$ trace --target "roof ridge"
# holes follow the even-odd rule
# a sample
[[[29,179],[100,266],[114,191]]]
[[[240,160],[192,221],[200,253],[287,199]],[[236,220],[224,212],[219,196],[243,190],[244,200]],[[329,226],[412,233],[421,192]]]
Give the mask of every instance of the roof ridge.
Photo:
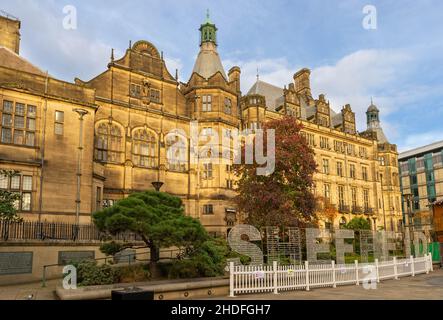
[[[3,49],[10,54],[11,54],[16,58],[27,64],[33,68],[37,71],[38,71],[42,74],[47,74],[49,73],[42,70],[42,69],[35,65],[31,62],[25,58],[21,56],[12,50],[6,47],[2,46],[0,46],[0,49]]]

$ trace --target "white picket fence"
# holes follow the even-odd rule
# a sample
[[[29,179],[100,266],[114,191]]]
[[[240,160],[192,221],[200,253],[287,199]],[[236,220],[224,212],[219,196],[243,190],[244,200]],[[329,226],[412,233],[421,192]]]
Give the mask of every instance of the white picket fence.
[[[304,265],[285,266],[281,266],[275,261],[272,266],[245,266],[241,265],[237,266],[232,261],[230,264],[230,296],[233,297],[237,294],[266,293],[272,292],[276,294],[282,291],[304,290],[308,291],[312,288],[329,287],[334,287],[342,285],[352,285],[369,284],[388,279],[399,279],[400,277],[413,276],[433,271],[432,259],[432,255],[428,254],[423,257],[404,259],[393,258],[393,260],[380,262],[376,259],[374,263],[359,263],[339,265],[332,261],[331,264],[310,264],[306,261]]]

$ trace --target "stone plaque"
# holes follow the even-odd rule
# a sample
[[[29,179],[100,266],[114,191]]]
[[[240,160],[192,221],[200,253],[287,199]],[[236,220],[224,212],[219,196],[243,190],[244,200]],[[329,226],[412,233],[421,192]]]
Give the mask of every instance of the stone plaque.
[[[86,260],[94,260],[95,258],[95,252],[93,251],[59,251],[58,260],[58,264],[62,265],[66,265],[70,263],[74,263],[79,262]]]
[[[32,272],[33,256],[33,252],[5,252],[7,253],[2,252],[0,255],[0,275],[10,275],[27,274],[31,274]]]
[[[136,250],[132,249],[126,249],[118,253],[114,256],[114,261],[116,264],[125,263],[135,263],[136,261]]]

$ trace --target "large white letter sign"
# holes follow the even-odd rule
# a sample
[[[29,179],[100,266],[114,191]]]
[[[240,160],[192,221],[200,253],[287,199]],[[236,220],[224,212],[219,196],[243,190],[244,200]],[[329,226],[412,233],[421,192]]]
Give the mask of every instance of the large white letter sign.
[[[318,253],[330,253],[330,242],[327,240],[330,240],[330,232],[326,230],[322,230],[318,229],[308,228],[306,231],[306,242],[307,258],[308,262],[318,262]],[[325,243],[317,243],[319,238],[324,241],[328,241]]]
[[[249,225],[239,225],[232,228],[228,236],[228,242],[232,250],[242,255],[247,256],[251,258],[251,265],[263,265],[263,253],[261,249],[256,245],[250,242],[251,241],[260,241],[262,240],[260,232],[257,228]],[[249,242],[241,239],[243,235],[249,236]]]
[[[345,230],[337,229],[339,230],[335,230],[335,234],[336,256],[336,260],[337,264],[345,264],[345,253],[352,253],[354,252],[354,248],[352,244],[345,244],[344,240],[347,239],[354,239],[354,231],[352,230]]]
[[[369,254],[374,252],[374,235],[373,231],[369,230],[360,230],[360,250],[361,262],[366,263],[368,262]]]
[[[414,249],[415,257],[421,257],[428,253],[428,241],[426,235],[422,232],[414,232]],[[420,241],[422,244],[422,253],[420,250]]]
[[[385,261],[389,259],[389,253],[390,251],[394,251],[396,248],[395,240],[396,238],[395,232],[389,231],[390,232],[384,231],[380,231],[376,233],[375,250],[375,254],[378,259],[382,261]]]

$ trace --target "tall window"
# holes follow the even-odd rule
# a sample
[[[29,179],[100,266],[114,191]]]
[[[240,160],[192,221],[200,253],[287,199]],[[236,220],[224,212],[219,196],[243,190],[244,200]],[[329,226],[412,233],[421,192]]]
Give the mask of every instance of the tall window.
[[[339,153],[344,153],[345,149],[344,150],[344,145],[342,141],[334,140],[334,150]]]
[[[365,158],[367,158],[367,149],[364,147],[359,147],[359,153],[360,157]]]
[[[31,105],[26,105],[22,103],[15,103],[11,101],[4,100],[1,114],[2,118],[1,125],[1,142],[8,144],[23,145],[31,147],[35,147],[36,114],[36,107]]]
[[[354,164],[350,164],[350,178],[355,179],[356,177],[356,168]]]
[[[341,162],[337,162],[337,174],[339,177],[343,177],[343,163]]]
[[[323,174],[327,174],[328,176],[329,172],[329,159],[323,159]]]
[[[57,135],[63,135],[64,131],[64,112],[60,111],[56,111],[55,114],[55,120],[54,133]]]
[[[232,103],[231,99],[227,98],[225,98],[224,113],[225,111],[225,113],[230,115],[232,112]]]
[[[315,138],[314,134],[307,133],[305,137],[306,137],[307,142],[310,147],[314,147],[315,145]]]
[[[152,168],[156,166],[156,160],[158,155],[156,138],[154,133],[148,131],[144,129],[141,129],[134,132],[133,137],[133,161],[135,165],[148,168]]]
[[[353,209],[357,208],[357,188],[353,187],[351,190],[352,201],[352,205]]]
[[[338,190],[339,202],[340,208],[342,208],[343,209],[345,205],[344,192],[344,186],[338,186]]]
[[[212,110],[212,96],[210,95],[204,95],[202,98],[202,111],[205,112],[211,112]]]
[[[203,175],[203,179],[208,180],[213,178],[213,164],[211,163],[205,163],[204,166]]]
[[[15,193],[20,195],[20,200],[16,202],[15,206],[17,210],[22,211],[31,211],[32,196],[33,186],[33,177],[26,175],[17,175],[10,177],[4,175],[0,175],[0,189]]]
[[[368,181],[369,179],[368,172],[368,168],[364,166],[362,168],[362,178],[364,181]]]
[[[324,195],[325,199],[330,200],[331,196],[330,191],[330,186],[329,184],[325,184],[324,187]]]
[[[166,139],[167,147],[167,153],[168,169],[171,171],[176,171],[183,172],[187,170],[188,155],[187,148],[187,143],[185,138],[177,134],[172,135],[168,135]]]
[[[369,190],[365,189],[363,193],[364,199],[364,205],[366,212],[370,207],[370,201],[369,194]]]
[[[353,155],[355,154],[355,146],[352,144],[347,144],[347,151],[348,155],[354,156]]]
[[[329,146],[329,138],[325,137],[320,137],[320,148],[325,149],[327,149],[331,148]]]
[[[98,126],[96,140],[95,156],[96,160],[104,162],[112,162],[117,163],[121,162],[122,154],[122,134],[120,128],[116,125],[111,125],[104,123],[103,123]]]

